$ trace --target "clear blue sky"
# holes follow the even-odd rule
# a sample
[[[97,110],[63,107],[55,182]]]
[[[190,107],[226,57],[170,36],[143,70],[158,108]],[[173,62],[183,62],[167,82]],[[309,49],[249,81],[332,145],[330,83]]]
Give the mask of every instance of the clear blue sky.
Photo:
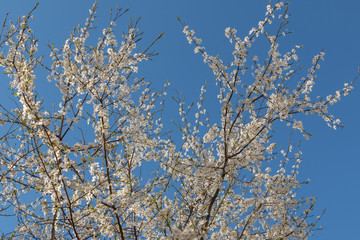
[[[141,28],[145,33],[143,47],[162,32],[166,34],[154,49],[161,54],[153,60],[143,65],[140,73],[153,82],[157,86],[161,86],[168,79],[171,83],[169,95],[175,95],[177,90],[182,91],[189,101],[196,100],[201,86],[205,80],[212,80],[212,74],[199,55],[194,55],[192,46],[188,45],[176,16],[180,17],[183,21],[197,32],[199,37],[203,39],[209,53],[226,57],[230,56],[231,48],[224,35],[224,29],[229,26],[237,29],[240,36],[247,32],[263,18],[267,1],[253,0],[225,0],[221,1],[209,0],[180,0],[101,0],[99,4],[97,24],[100,28],[107,26],[110,9],[116,6],[130,8],[130,12],[118,22],[118,26],[127,26],[129,17],[142,17]],[[318,197],[317,205],[319,210],[326,208],[326,213],[320,224],[325,227],[323,231],[316,232],[312,239],[359,239],[360,209],[360,139],[359,109],[360,97],[360,82],[356,82],[353,92],[332,108],[332,112],[341,119],[345,126],[343,130],[332,131],[320,118],[313,116],[311,121],[306,121],[305,126],[314,136],[302,144],[302,148],[304,160],[301,166],[301,178],[305,180],[311,178],[311,183],[302,190],[303,194]],[[290,6],[291,15],[289,28],[295,32],[286,40],[281,42],[287,47],[303,44],[304,48],[300,51],[301,63],[309,67],[312,57],[325,47],[325,61],[321,65],[314,91],[318,95],[325,96],[342,87],[344,82],[349,82],[355,77],[360,61],[360,1],[354,0],[297,0],[293,0]],[[54,42],[59,47],[75,25],[83,23],[88,14],[93,1],[81,0],[64,0],[58,1],[40,0],[40,4],[35,13],[35,18],[31,25],[39,40],[41,54],[48,55],[46,43]],[[10,12],[10,19],[27,13],[34,5],[36,1],[26,0],[1,1],[0,18],[2,22],[6,12]],[[2,78],[0,95],[6,95],[7,88]],[[0,219],[1,229],[5,228],[4,221]]]

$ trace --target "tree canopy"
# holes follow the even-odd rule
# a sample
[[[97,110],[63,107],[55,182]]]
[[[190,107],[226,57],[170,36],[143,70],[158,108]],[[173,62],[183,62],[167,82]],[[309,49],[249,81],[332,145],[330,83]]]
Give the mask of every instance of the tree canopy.
[[[62,46],[49,45],[51,65],[44,61],[38,51],[38,41],[30,26],[33,10],[16,22],[4,20],[0,42],[0,63],[10,80],[10,90],[16,103],[13,108],[0,104],[2,131],[0,147],[0,201],[3,217],[14,211],[18,220],[18,226],[3,236],[9,238],[62,239],[301,239],[307,239],[317,227],[320,217],[312,214],[316,198],[297,196],[297,192],[305,182],[298,179],[299,167],[302,160],[299,140],[310,136],[301,120],[318,115],[333,129],[341,127],[340,121],[329,112],[329,107],[351,91],[354,81],[347,83],[334,93],[323,97],[312,96],[312,91],[324,52],[314,55],[311,66],[304,75],[297,53],[303,46],[297,46],[282,54],[278,41],[291,33],[287,30],[289,5],[281,1],[270,1],[264,18],[243,37],[238,36],[236,28],[225,28],[225,36],[233,47],[232,60],[228,62],[208,53],[200,38],[179,18],[186,38],[196,54],[200,54],[214,76],[219,106],[217,115],[209,114],[206,102],[208,96],[206,83],[201,89],[199,101],[189,105],[182,95],[171,97],[178,105],[179,121],[174,120],[173,132],[164,131],[164,108],[169,82],[160,90],[153,89],[151,81],[138,74],[140,63],[156,57],[153,47],[164,34],[161,34],[145,47],[141,46],[142,34],[138,20],[131,21],[127,29],[120,37],[116,30],[117,21],[128,11],[123,9],[113,11],[111,20],[96,41],[89,40],[95,26],[97,4],[93,4],[86,23],[75,28]],[[40,67],[47,72],[47,78],[61,97],[52,107],[47,106],[35,86],[36,72]],[[276,136],[280,127],[287,127],[291,132],[286,148],[278,147]],[[260,55],[255,55],[253,45],[264,39],[268,47]]]

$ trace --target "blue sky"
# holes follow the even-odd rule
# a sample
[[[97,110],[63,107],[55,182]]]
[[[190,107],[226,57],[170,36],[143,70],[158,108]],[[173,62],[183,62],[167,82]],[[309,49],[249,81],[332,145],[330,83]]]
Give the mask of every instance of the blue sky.
[[[179,1],[169,0],[100,0],[96,25],[101,28],[108,25],[110,8],[115,8],[117,3],[119,7],[130,8],[130,12],[118,21],[119,28],[127,26],[129,16],[143,18],[140,25],[144,33],[143,47],[162,33],[166,34],[154,48],[159,54],[154,60],[143,65],[140,73],[153,82],[155,87],[161,87],[166,80],[170,81],[169,95],[176,95],[176,91],[183,91],[189,102],[197,99],[201,85],[207,80],[212,81],[212,74],[199,55],[195,55],[192,47],[187,42],[182,32],[182,28],[176,18],[178,16],[203,39],[208,52],[226,58],[231,57],[231,47],[224,35],[224,28],[231,27],[238,29],[239,36],[243,36],[263,18],[267,1],[253,0],[225,0],[221,1],[209,0],[196,1],[184,0]],[[359,110],[360,96],[360,83],[357,82],[352,93],[331,109],[334,114],[341,119],[346,128],[333,131],[319,118],[314,116],[304,125],[313,135],[310,140],[302,143],[303,158],[300,177],[304,179],[311,178],[311,183],[302,190],[302,194],[318,197],[317,205],[319,210],[326,208],[326,213],[321,223],[325,230],[316,232],[312,239],[357,239],[360,220],[359,200],[360,196],[360,140]],[[291,15],[289,29],[295,32],[281,43],[287,48],[297,45],[305,45],[299,54],[302,65],[309,66],[314,55],[325,47],[325,60],[321,65],[314,91],[316,95],[325,96],[342,87],[344,82],[350,82],[355,77],[360,61],[360,30],[359,1],[353,0],[304,0],[291,2],[289,11]],[[59,1],[39,0],[40,4],[35,13],[35,18],[31,25],[39,40],[39,51],[48,57],[46,43],[54,42],[59,47],[74,26],[84,22],[93,1],[77,0],[73,1],[65,0]],[[36,1],[24,0],[2,1],[0,12],[0,21],[8,11],[12,19],[27,13],[34,5]],[[7,88],[2,79],[0,95],[7,95]]]

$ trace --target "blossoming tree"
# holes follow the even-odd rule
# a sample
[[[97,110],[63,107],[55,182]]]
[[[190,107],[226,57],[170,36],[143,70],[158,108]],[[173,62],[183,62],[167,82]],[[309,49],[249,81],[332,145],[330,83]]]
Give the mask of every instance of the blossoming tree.
[[[52,63],[49,67],[37,54],[37,41],[29,26],[32,12],[15,23],[4,21],[0,43],[0,63],[10,80],[11,90],[17,101],[16,107],[11,109],[1,104],[0,199],[2,218],[14,211],[18,222],[17,227],[5,234],[5,238],[64,239],[306,239],[315,229],[318,218],[312,215],[315,199],[297,197],[296,193],[303,183],[297,179],[301,153],[291,141],[285,149],[279,149],[271,137],[277,124],[288,126],[307,138],[308,134],[298,116],[317,114],[335,129],[341,122],[328,113],[328,107],[352,90],[352,82],[332,95],[314,100],[310,94],[316,77],[315,72],[324,53],[315,56],[308,74],[299,79],[297,66],[299,45],[284,55],[280,53],[278,39],[287,35],[288,4],[278,1],[267,6],[266,17],[242,39],[237,36],[235,29],[227,28],[224,33],[234,47],[232,62],[227,63],[208,54],[196,34],[182,23],[187,40],[195,46],[195,53],[200,53],[212,72],[218,88],[219,114],[218,119],[210,119],[205,105],[206,87],[202,87],[200,98],[194,111],[189,111],[182,99],[178,99],[181,120],[176,125],[183,140],[179,145],[163,132],[162,119],[163,106],[166,90],[155,92],[148,81],[137,77],[138,64],[152,57],[151,47],[162,35],[142,51],[137,46],[141,36],[136,21],[130,24],[120,43],[115,38],[115,21],[127,11],[117,10],[109,25],[95,44],[88,44],[96,13],[95,3],[85,24],[75,29],[62,47],[49,46]],[[47,106],[35,90],[36,69],[43,67],[48,73],[48,79],[58,89],[59,101],[52,107]],[[261,36],[268,41],[267,56],[262,60],[251,53],[252,46]]]

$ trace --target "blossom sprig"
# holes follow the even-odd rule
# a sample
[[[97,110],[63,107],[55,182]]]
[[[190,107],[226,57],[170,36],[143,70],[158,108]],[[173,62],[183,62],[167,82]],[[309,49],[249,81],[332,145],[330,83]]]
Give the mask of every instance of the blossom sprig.
[[[199,128],[190,128],[189,115],[181,110],[183,139],[182,152],[177,164],[173,164],[173,168],[182,175],[186,190],[178,193],[195,192],[193,201],[178,199],[178,203],[185,208],[189,205],[198,215],[193,226],[197,230],[198,238],[203,239],[204,230],[211,238],[219,238],[231,236],[238,239],[272,238],[282,236],[286,238],[305,238],[313,231],[318,219],[308,223],[313,206],[314,198],[304,199],[297,199],[295,193],[301,185],[297,178],[300,159],[299,153],[293,153],[295,162],[288,174],[284,163],[290,161],[291,143],[279,170],[274,175],[270,175],[271,167],[264,171],[263,163],[277,158],[273,155],[276,143],[270,141],[271,133],[276,122],[285,122],[308,138],[309,134],[301,121],[295,117],[300,113],[308,113],[320,115],[333,129],[340,125],[340,121],[327,112],[330,105],[338,101],[341,95],[347,95],[352,88],[353,83],[345,84],[343,90],[338,90],[334,96],[330,95],[324,102],[320,97],[317,101],[311,100],[310,94],[312,93],[320,60],[324,58],[324,51],[315,56],[308,74],[299,81],[297,86],[288,83],[298,78],[294,76],[299,70],[293,63],[300,61],[296,53],[303,46],[296,46],[285,54],[280,53],[278,39],[290,33],[286,28],[288,21],[288,4],[278,1],[267,6],[266,17],[241,40],[237,35],[236,29],[226,27],[225,35],[234,46],[234,60],[227,64],[218,57],[214,57],[207,53],[201,39],[195,36],[195,32],[179,20],[184,27],[183,31],[189,43],[195,45],[194,49],[195,53],[200,53],[212,72],[219,90],[218,98],[221,106],[221,116],[212,127],[203,133],[203,138],[199,137]],[[249,53],[254,43],[261,35],[265,36],[269,44],[268,56],[262,65],[256,55],[253,59],[254,66],[248,61]],[[274,24],[277,20],[279,24],[274,34],[268,31],[266,25]],[[250,80],[245,73],[253,69]],[[180,102],[180,109],[184,108],[184,102]],[[184,237],[189,233],[183,229]]]
[[[8,156],[1,161],[4,167],[1,171],[2,190],[1,200],[10,199],[1,203],[4,205],[14,206],[21,221],[14,234],[24,237],[30,236],[57,238],[68,237],[80,239],[99,236],[112,237],[119,234],[124,240],[129,228],[134,230],[138,234],[147,228],[137,218],[146,218],[140,213],[135,213],[139,202],[158,181],[144,182],[135,174],[141,167],[143,161],[156,161],[170,142],[159,138],[162,131],[161,120],[155,106],[161,96],[165,96],[165,92],[156,93],[152,90],[149,82],[135,76],[140,62],[149,59],[153,54],[150,50],[151,46],[161,38],[162,33],[144,51],[136,47],[142,33],[138,29],[138,21],[131,23],[120,43],[115,38],[115,21],[128,10],[117,9],[112,20],[94,46],[88,45],[96,14],[96,3],[90,11],[90,16],[83,25],[74,30],[61,48],[56,48],[53,44],[49,44],[52,66],[46,67],[36,55],[37,42],[28,24],[29,16],[18,22],[18,26],[11,23],[6,37],[7,51],[1,53],[1,65],[5,67],[5,72],[12,80],[11,85],[15,95],[19,101],[19,108],[12,112],[4,111],[4,122],[11,123],[10,130],[2,139],[3,156]],[[34,81],[36,77],[34,70],[41,65],[49,72],[48,80],[59,89],[60,100],[53,110],[47,109],[38,98]],[[25,207],[23,201],[31,190],[36,192],[33,203]],[[17,183],[23,190],[12,193],[18,186],[7,187],[6,181]],[[20,133],[21,137],[11,137],[15,130]],[[32,219],[40,211],[44,216],[40,218]],[[89,139],[85,139],[85,134],[90,131]],[[12,144],[20,141],[22,145]],[[86,225],[92,223],[91,229]],[[21,222],[29,223],[22,226]],[[73,139],[79,139],[75,144]],[[146,183],[151,188],[145,188]],[[129,216],[134,221],[128,221]]]

